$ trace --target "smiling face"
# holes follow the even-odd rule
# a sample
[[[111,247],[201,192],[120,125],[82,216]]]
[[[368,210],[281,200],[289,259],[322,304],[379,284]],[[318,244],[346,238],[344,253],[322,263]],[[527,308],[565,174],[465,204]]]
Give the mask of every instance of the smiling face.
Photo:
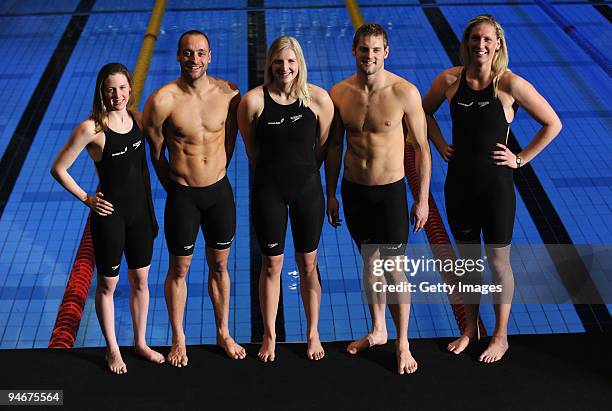
[[[389,53],[389,48],[384,46],[384,40],[382,36],[361,36],[352,51],[355,58],[357,69],[367,75],[372,75],[376,73],[381,69],[384,68],[384,61],[387,57]]]
[[[275,82],[277,82],[279,86],[290,84],[296,79],[299,73],[299,65],[297,57],[294,51],[290,48],[285,48],[281,50],[273,57],[270,68]]]
[[[205,75],[209,64],[211,60],[211,54],[208,42],[204,36],[196,34],[183,36],[177,55],[177,60],[180,64],[181,70],[181,75],[187,82],[192,82],[200,78]]]
[[[131,90],[127,77],[121,73],[116,73],[108,76],[104,81],[101,90],[105,107],[106,107],[107,111],[116,111],[125,109],[129,103]]]
[[[491,64],[495,56],[495,54],[500,48],[501,42],[496,33],[495,27],[487,23],[482,23],[473,27],[467,39],[468,54],[470,63],[481,65],[488,63]]]

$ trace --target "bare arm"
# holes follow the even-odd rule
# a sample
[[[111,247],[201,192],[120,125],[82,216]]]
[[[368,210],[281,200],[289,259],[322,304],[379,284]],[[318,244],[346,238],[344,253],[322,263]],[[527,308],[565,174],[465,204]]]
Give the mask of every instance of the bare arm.
[[[235,145],[238,129],[237,112],[238,106],[240,102],[241,97],[239,91],[232,99],[230,102],[228,113],[225,125],[225,147],[227,159],[226,168],[228,168],[234,151]]]
[[[318,121],[318,138],[316,143],[315,154],[318,166],[320,167],[324,160],[327,152],[327,144],[331,126],[334,116],[334,106],[332,101],[327,92],[323,89],[317,88],[316,95],[316,106]]]
[[[513,97],[520,107],[522,107],[542,126],[528,145],[518,154],[521,158],[523,165],[530,161],[546,147],[559,133],[562,127],[561,121],[555,112],[543,96],[539,94],[535,88],[528,82],[519,76],[509,72],[502,83],[502,87],[508,88],[509,94]],[[517,156],[505,147],[504,145],[498,144],[501,150],[493,152],[493,157],[497,165],[517,168]]]
[[[256,149],[255,122],[259,113],[260,113],[263,108],[263,95],[259,99],[259,88],[256,88],[247,93],[238,105],[237,116],[238,126],[245,145],[246,152],[253,170],[255,169],[257,160]]]
[[[169,164],[165,154],[166,145],[163,133],[163,127],[164,123],[170,114],[171,102],[170,97],[161,94],[158,90],[146,102],[143,115],[143,130],[150,146],[151,159],[158,178],[166,190],[168,186],[170,171]]]
[[[343,144],[345,129],[338,107],[335,106],[334,117],[330,129],[327,145],[327,151],[325,159],[325,173],[327,197],[327,214],[329,224],[335,227],[339,226],[341,222],[339,215],[339,204],[336,197],[337,184],[342,160],[343,148]],[[336,101],[335,87],[332,90],[332,99],[336,105]]]
[[[407,84],[402,87],[405,91],[401,95],[404,108],[404,120],[408,134],[413,137],[411,143],[415,151],[415,166],[418,177],[418,185],[419,187],[411,213],[411,220],[414,224],[414,232],[420,231],[424,226],[427,220],[429,211],[428,206],[430,181],[431,175],[431,155],[427,138],[427,129],[425,117],[421,104],[421,98],[417,89],[412,85]]]
[[[422,105],[426,116],[427,128],[427,133],[437,150],[445,161],[449,161],[454,153],[453,147],[447,143],[434,116],[435,113],[446,98],[446,92],[450,85],[454,83],[460,74],[461,67],[455,67],[446,70],[433,80],[432,85],[423,98]]]
[[[111,203],[102,199],[103,193],[99,192],[92,196],[90,196],[80,187],[69,173],[68,170],[72,165],[79,155],[87,145],[94,143],[96,136],[93,121],[88,120],[77,126],[70,136],[67,142],[56,157],[50,171],[52,176],[69,192],[95,212],[102,216],[109,215],[113,212],[113,207]]]

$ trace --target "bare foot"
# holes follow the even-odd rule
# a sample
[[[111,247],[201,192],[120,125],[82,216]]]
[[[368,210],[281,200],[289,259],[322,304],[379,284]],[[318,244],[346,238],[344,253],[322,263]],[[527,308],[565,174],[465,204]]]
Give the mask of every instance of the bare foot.
[[[409,349],[409,344],[407,340],[405,340],[399,343],[396,340],[396,354],[398,369],[398,374],[402,375],[405,373],[409,374],[413,373],[417,370],[418,366],[417,362],[413,357]]]
[[[118,348],[113,350],[107,349],[105,357],[110,371],[116,374],[123,374],[127,373],[127,369],[126,365],[123,360]]]
[[[160,353],[152,349],[145,344],[141,346],[135,346],[135,350],[136,354],[154,363],[161,364],[165,362],[164,356]]]
[[[183,366],[187,366],[188,362],[188,359],[186,351],[186,346],[184,342],[176,342],[173,343],[170,351],[167,357],[168,362],[172,365],[179,368]]]
[[[266,362],[270,362],[274,361],[275,357],[275,337],[268,336],[264,335],[263,337],[262,346],[258,353],[258,357],[261,361]]]
[[[307,357],[312,360],[319,360],[323,358],[325,354],[325,352],[320,341],[318,333],[316,335],[308,339],[307,346],[308,344],[307,353]]]
[[[471,342],[479,340],[477,333],[466,332],[455,340],[448,344],[447,350],[455,354],[459,354],[465,350]]]
[[[235,342],[235,341],[232,337],[228,335],[228,336],[224,338],[217,336],[217,345],[225,351],[228,356],[233,359],[244,359],[246,356],[246,352],[244,348]]]
[[[501,359],[508,349],[509,345],[507,340],[507,336],[493,336],[489,345],[485,351],[479,356],[479,361],[486,363],[490,363],[495,362]]]
[[[347,351],[351,354],[357,354],[357,353],[373,346],[379,345],[383,345],[387,343],[387,334],[386,330],[382,331],[373,331],[367,334],[366,336],[359,340],[354,341],[347,346]]]

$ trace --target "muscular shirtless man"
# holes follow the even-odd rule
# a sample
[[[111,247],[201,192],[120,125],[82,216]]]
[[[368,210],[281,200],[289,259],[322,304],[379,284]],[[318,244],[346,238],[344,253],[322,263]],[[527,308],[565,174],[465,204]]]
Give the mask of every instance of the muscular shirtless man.
[[[193,30],[183,34],[178,42],[177,57],[181,70],[181,77],[158,89],[147,101],[144,112],[144,129],[150,142],[155,171],[167,192],[165,212],[165,235],[170,255],[170,262],[165,284],[165,293],[173,335],[168,361],[176,367],[186,366],[188,362],[183,324],[187,290],[185,278],[191,263],[198,227],[202,227],[206,243],[206,258],[209,269],[208,289],[214,306],[218,345],[223,348],[230,358],[241,359],[246,356],[245,350],[235,342],[229,333],[228,323],[230,291],[230,280],[227,264],[231,243],[234,237],[236,220],[232,189],[226,175],[226,169],[232,154],[237,133],[236,110],[240,97],[237,87],[228,81],[208,76],[206,72],[211,56],[208,38],[204,33]],[[165,155],[165,147],[169,148],[169,162]]]
[[[410,218],[416,233],[424,227],[428,214],[428,202],[431,161],[426,135],[425,117],[421,105],[419,92],[415,86],[402,78],[384,69],[384,62],[389,53],[387,34],[378,24],[366,24],[358,29],[354,36],[352,50],[356,63],[356,74],[333,86],[331,96],[336,108],[336,122],[331,134],[325,167],[328,199],[327,211],[329,224],[339,226],[339,205],[335,194],[342,156],[343,137],[346,129],[347,150],[344,160],[344,174],[342,184],[342,194],[347,225],[355,242],[362,252],[366,282],[372,269],[372,259],[402,253],[407,242],[409,229],[404,167],[404,146],[409,135],[416,153],[416,165],[419,176],[419,193],[412,208]],[[415,372],[418,366],[409,349],[408,336],[409,303],[388,304],[397,330],[396,353],[398,374]],[[386,344],[385,302],[371,301],[369,306],[373,322],[372,330],[363,338],[350,344],[346,350],[352,355],[371,346]],[[375,255],[368,255],[364,244],[381,244]]]

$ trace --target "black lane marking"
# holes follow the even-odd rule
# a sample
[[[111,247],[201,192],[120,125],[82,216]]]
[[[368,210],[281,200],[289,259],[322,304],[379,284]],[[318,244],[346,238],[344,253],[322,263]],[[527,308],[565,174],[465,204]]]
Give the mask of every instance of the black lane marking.
[[[28,153],[61,77],[89,17],[88,15],[75,15],[70,20],[30,99],[10,141],[0,161],[0,219],[2,215]],[[82,0],[76,8],[77,12],[88,12],[95,1],[89,0]]]

